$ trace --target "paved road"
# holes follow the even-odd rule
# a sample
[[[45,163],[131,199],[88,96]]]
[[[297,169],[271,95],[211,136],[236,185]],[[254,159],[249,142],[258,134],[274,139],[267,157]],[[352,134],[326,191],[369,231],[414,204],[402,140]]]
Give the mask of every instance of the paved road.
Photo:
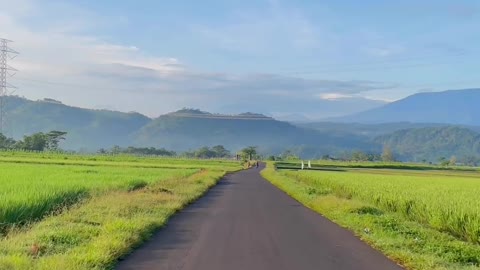
[[[326,270],[331,269],[344,270],[397,270],[402,269],[381,254],[356,238],[353,234],[303,206],[259,176],[260,169],[251,169],[228,176],[212,189],[202,198],[172,218],[167,226],[161,230],[148,242],[118,264],[117,269],[121,270],[132,269],[141,270],[145,269],[222,270]]]

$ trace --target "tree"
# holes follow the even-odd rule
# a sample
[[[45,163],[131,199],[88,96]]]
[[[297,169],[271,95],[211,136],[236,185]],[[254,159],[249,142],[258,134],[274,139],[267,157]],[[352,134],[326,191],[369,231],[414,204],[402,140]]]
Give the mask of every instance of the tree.
[[[111,150],[111,153],[115,155],[118,154],[120,154],[122,150],[120,146],[116,145],[114,145]]]
[[[388,145],[384,145],[381,157],[383,162],[390,162],[394,161],[394,157],[392,149]]]
[[[47,137],[45,133],[39,132],[40,133],[36,133],[29,136],[24,136],[24,137],[23,141],[18,141],[14,148],[17,148],[26,150],[37,151],[44,151],[47,146]]]
[[[455,156],[452,156],[449,161],[449,165],[451,166],[455,166],[457,162],[457,160]]]
[[[370,161],[374,161],[381,160],[381,156],[378,154],[370,153],[365,154],[367,155],[367,160]]]
[[[281,155],[281,156],[283,159],[284,160],[298,160],[300,159],[298,155],[295,154],[292,150],[288,149],[284,151]]]
[[[330,160],[331,158],[329,154],[324,154],[326,155],[322,155],[321,159],[324,160]]]
[[[217,145],[212,147],[212,151],[215,152],[215,156],[220,158],[230,156],[230,152],[222,145]]]
[[[241,150],[241,152],[245,158],[249,158],[247,159],[251,160],[256,156],[257,152],[257,147],[255,146],[250,146]]]
[[[47,143],[46,147],[50,150],[58,150],[59,142],[63,140],[65,140],[65,136],[67,135],[67,132],[53,130],[46,134]]]
[[[215,157],[215,154],[217,154],[208,147],[202,147],[195,151],[195,157],[198,158],[211,158]]]
[[[447,166],[449,164],[449,160],[448,160],[444,157],[440,157],[438,160],[441,166]]]
[[[356,151],[352,153],[352,155],[351,159],[355,161],[368,161],[368,155],[361,151]]]
[[[16,142],[15,140],[11,138],[7,138],[6,136],[1,133],[0,134],[0,149],[9,149],[13,148]]]

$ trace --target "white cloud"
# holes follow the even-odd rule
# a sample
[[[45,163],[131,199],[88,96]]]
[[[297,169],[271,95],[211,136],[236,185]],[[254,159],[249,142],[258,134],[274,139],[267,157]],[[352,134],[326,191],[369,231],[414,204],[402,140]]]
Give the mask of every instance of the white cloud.
[[[318,97],[325,100],[336,100],[346,98],[351,98],[355,96],[339,93],[321,93],[323,94],[319,94]]]
[[[219,104],[235,102],[246,105],[253,99],[268,104],[291,104],[291,111],[296,105],[300,111],[302,105],[319,97],[326,99],[334,99],[382,89],[390,89],[396,87],[376,82],[359,81],[316,80],[270,74],[238,74],[197,71],[185,65],[175,56],[158,57],[149,55],[133,44],[124,45],[107,42],[96,36],[77,33],[81,28],[85,33],[98,18],[88,12],[76,12],[72,6],[55,7],[52,15],[41,9],[41,2],[22,0],[23,8],[0,11],[1,35],[17,41],[12,44],[22,54],[11,64],[21,71],[13,81],[19,88],[16,93],[31,98],[51,97],[78,106],[96,108],[100,106],[126,111],[138,111],[153,116],[185,106],[209,109],[220,108]],[[210,35],[224,46],[232,49],[269,50],[270,42],[280,36],[292,40],[291,46],[301,48],[318,46],[317,33],[305,18],[293,11],[286,11],[272,4],[272,10],[269,18],[256,17],[250,21],[250,15],[243,15],[244,20],[240,23],[213,29],[203,29],[203,34]],[[57,14],[72,14],[72,23],[65,23],[66,27],[59,27],[57,23],[40,27],[22,19],[30,15],[42,13],[43,18]],[[250,44],[252,36],[258,40],[255,44]],[[53,21],[66,21],[64,17]]]

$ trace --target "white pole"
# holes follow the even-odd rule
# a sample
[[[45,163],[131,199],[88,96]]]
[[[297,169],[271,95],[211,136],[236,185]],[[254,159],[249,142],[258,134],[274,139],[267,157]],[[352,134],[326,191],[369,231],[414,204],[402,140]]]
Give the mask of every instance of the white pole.
[[[308,168],[311,169],[311,161],[309,159],[308,164]]]
[[[304,162],[302,161],[301,165],[301,169],[304,170]]]

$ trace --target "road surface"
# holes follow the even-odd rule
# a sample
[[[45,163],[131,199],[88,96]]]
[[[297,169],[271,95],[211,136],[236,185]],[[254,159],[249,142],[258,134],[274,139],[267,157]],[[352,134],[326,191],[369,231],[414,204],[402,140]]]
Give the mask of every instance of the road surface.
[[[115,269],[122,270],[132,269],[139,270],[155,269],[168,270],[172,269],[195,270],[330,270],[377,270],[403,269],[383,255],[355,237],[352,233],[342,228],[302,205],[262,178],[259,173],[260,169],[255,168],[227,176],[214,187],[202,198],[173,217],[165,228],[161,229],[153,238],[119,263]]]

